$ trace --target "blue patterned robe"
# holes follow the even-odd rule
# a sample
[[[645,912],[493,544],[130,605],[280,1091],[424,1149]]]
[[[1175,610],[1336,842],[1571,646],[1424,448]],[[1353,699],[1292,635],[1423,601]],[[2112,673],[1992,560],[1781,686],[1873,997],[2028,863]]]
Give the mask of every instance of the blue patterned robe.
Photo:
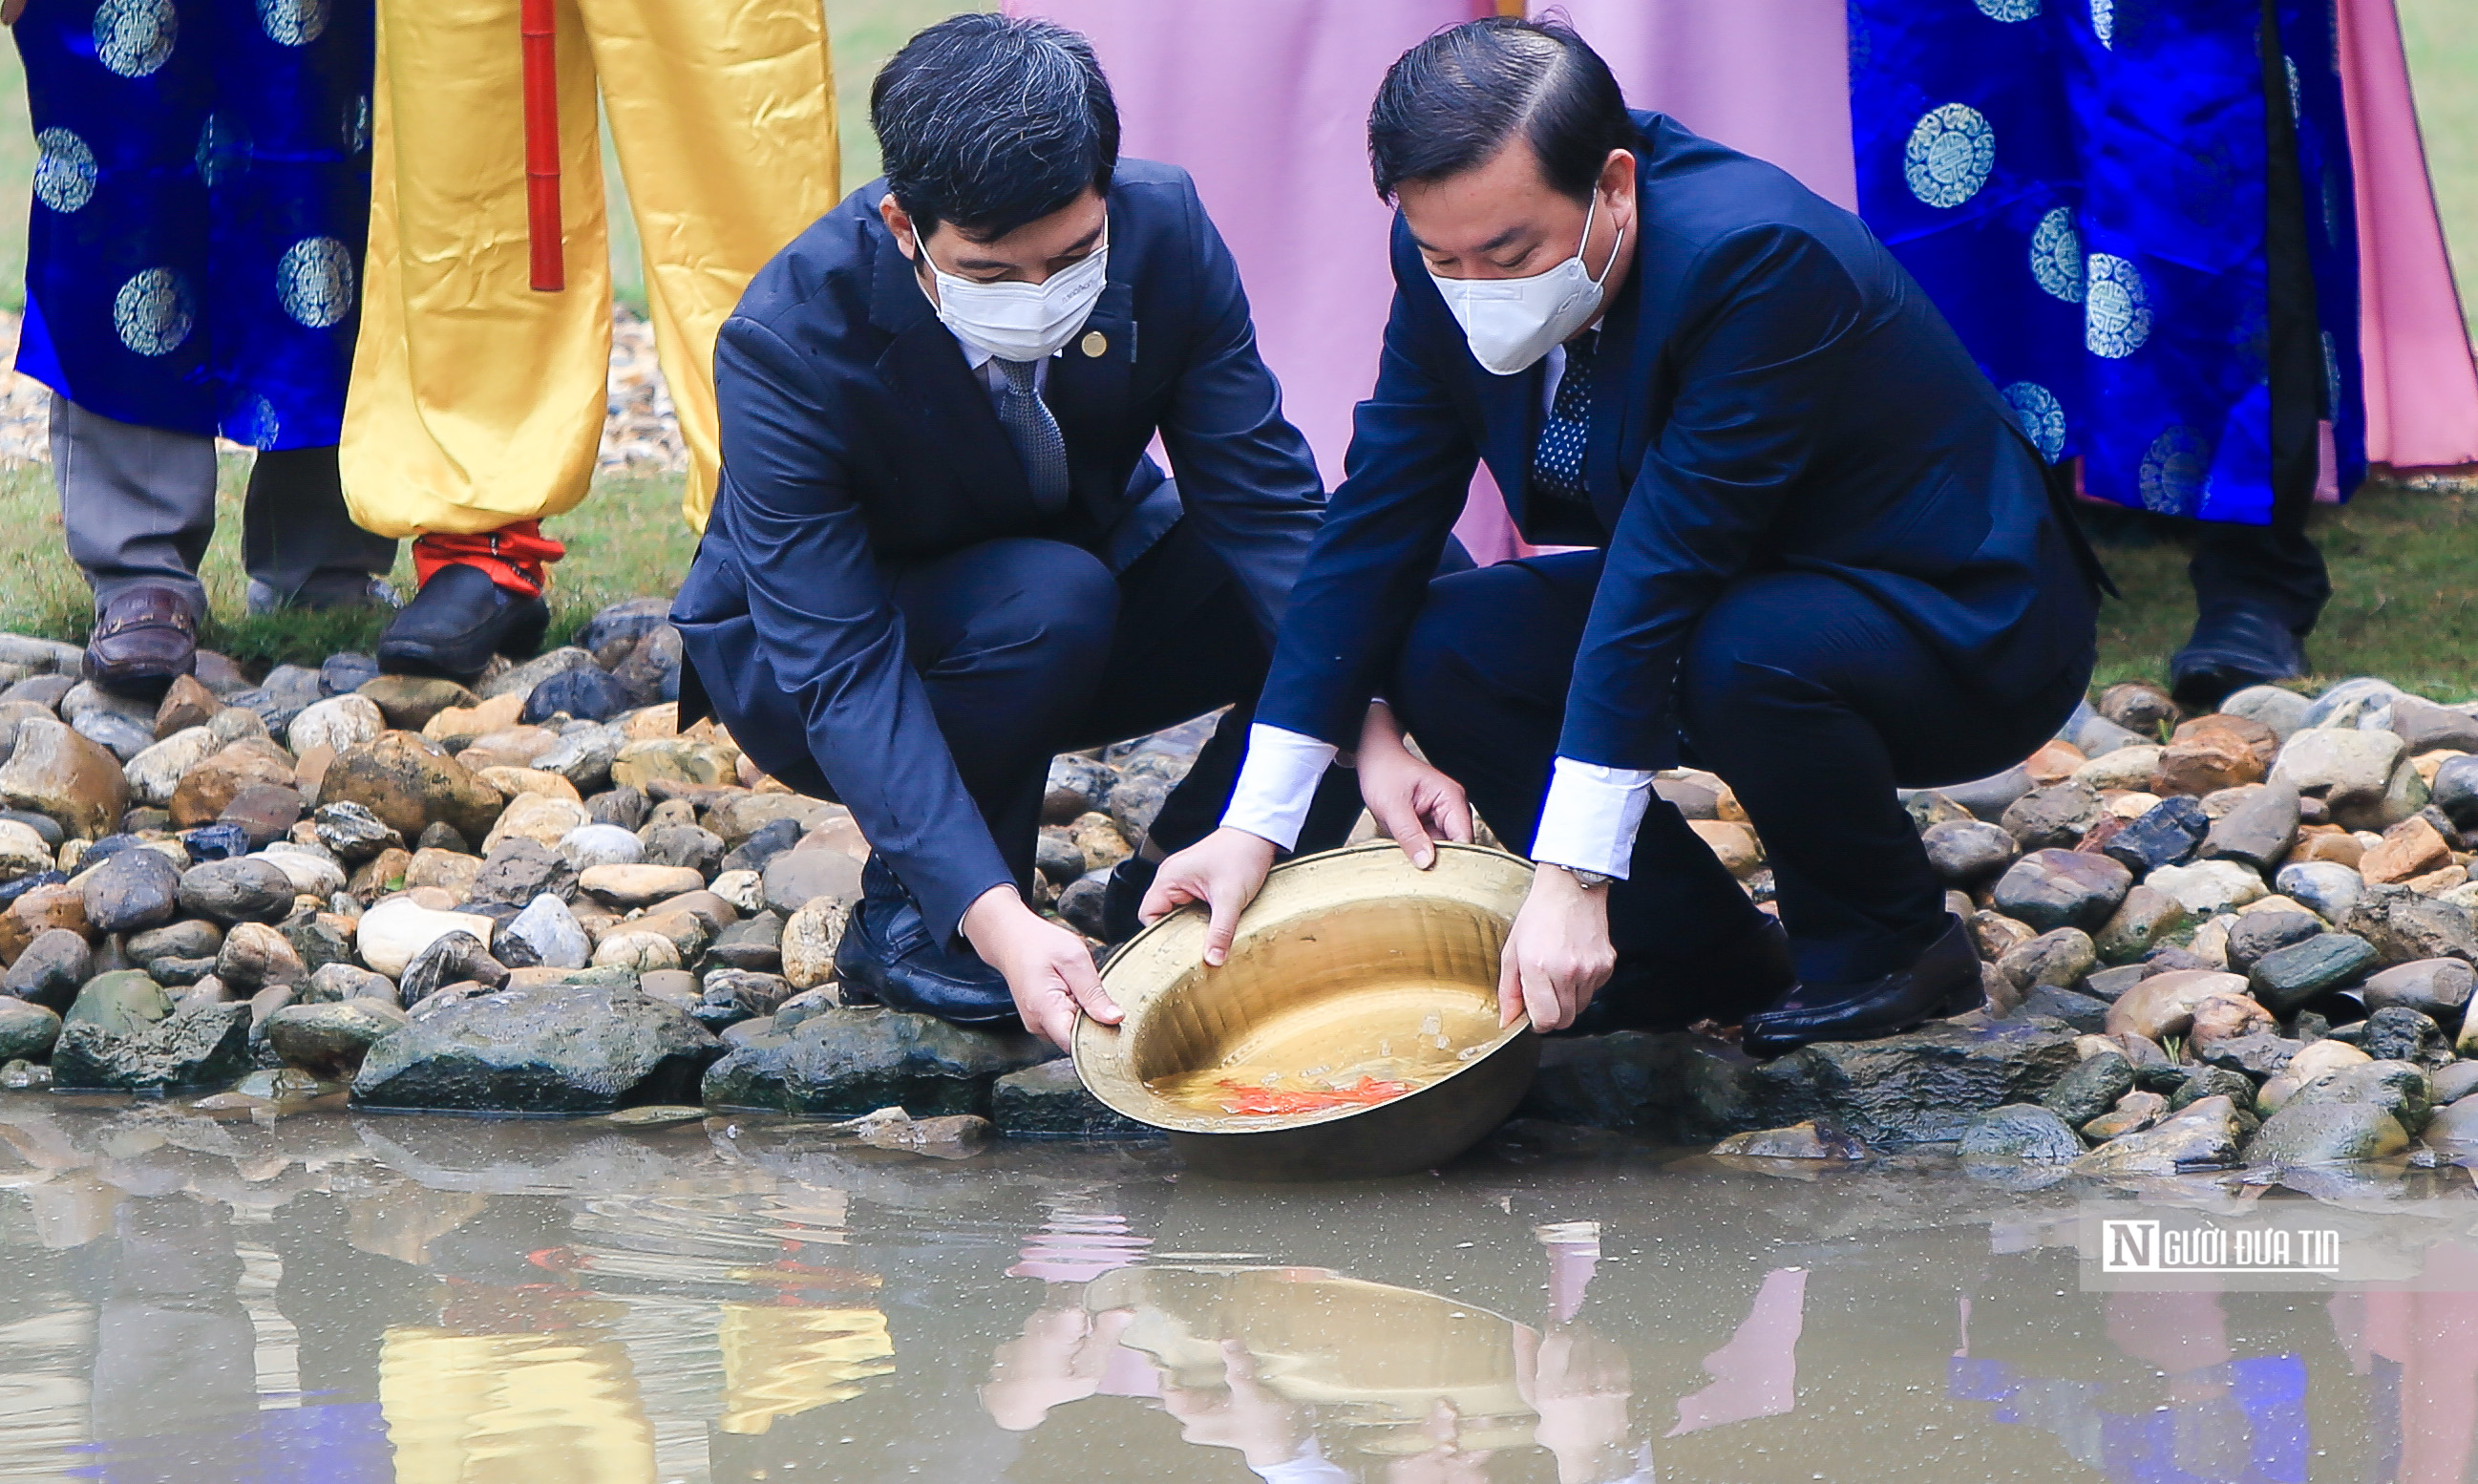
[[[1861,214],[1933,296],[2049,459],[2082,456],[2090,493],[2163,514],[2261,525],[2271,513],[2265,239],[2266,135],[2260,0],[1849,0],[1854,136]],[[2340,489],[2353,490],[2365,466],[2354,204],[2331,0],[2278,0],[2277,15],[2298,150],[2325,373],[2323,415],[2335,423]]]
[[[277,449],[337,443],[358,321],[360,267],[367,238],[373,27],[371,0],[32,0],[13,31],[24,61],[38,152],[28,246],[27,309],[17,368],[88,409],[123,421]]]

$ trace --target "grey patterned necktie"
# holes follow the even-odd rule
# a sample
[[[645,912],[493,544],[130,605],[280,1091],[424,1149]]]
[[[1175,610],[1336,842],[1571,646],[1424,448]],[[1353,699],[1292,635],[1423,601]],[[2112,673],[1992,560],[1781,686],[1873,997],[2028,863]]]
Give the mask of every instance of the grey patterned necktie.
[[[998,415],[1021,460],[1034,500],[1045,514],[1055,514],[1065,507],[1069,492],[1069,471],[1062,435],[1056,420],[1040,396],[1036,381],[1037,362],[996,360],[1006,381],[997,399]]]
[[[1589,505],[1585,472],[1594,390],[1593,376],[1598,336],[1597,330],[1567,345],[1564,371],[1553,397],[1551,411],[1543,422],[1529,473],[1531,489],[1553,499]]]

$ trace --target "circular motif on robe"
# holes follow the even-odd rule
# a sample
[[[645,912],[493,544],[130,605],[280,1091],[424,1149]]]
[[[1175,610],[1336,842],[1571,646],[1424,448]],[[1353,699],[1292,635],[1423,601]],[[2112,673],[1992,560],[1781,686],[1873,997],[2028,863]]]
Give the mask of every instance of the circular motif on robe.
[[[188,338],[194,323],[194,303],[188,282],[173,269],[159,267],[140,271],[123,284],[114,298],[114,323],[120,340],[131,350],[142,356],[162,356],[178,348]]]
[[[2209,449],[2200,434],[2186,425],[2172,425],[2158,436],[2146,450],[2138,473],[2138,489],[2144,508],[2160,514],[2189,515],[2199,503],[2209,472]]]
[[[1995,148],[1992,129],[1981,113],[1964,104],[1949,103],[1931,111],[1917,122],[1908,139],[1905,156],[1905,177],[1912,194],[1930,207],[1952,208],[1969,200],[1985,183],[1992,168]]]
[[[2124,258],[2105,253],[2092,253],[2087,260],[2085,302],[2086,348],[2093,354],[2113,360],[2131,355],[2144,343],[2152,328],[2153,315],[2146,284],[2137,267]]]
[[[2002,22],[2017,22],[2036,18],[2041,13],[2041,0],[1976,0],[1978,9],[1989,18]]]
[[[53,127],[40,131],[36,138],[38,153],[33,183],[35,196],[44,207],[61,214],[74,213],[86,206],[94,193],[99,169],[92,151],[80,137],[66,128]]]
[[[371,103],[367,93],[357,96],[348,113],[344,132],[347,147],[347,153],[357,155],[367,149],[370,143]]]
[[[144,77],[161,68],[170,56],[177,38],[179,19],[169,0],[103,0],[94,13],[93,35],[97,58],[109,70],[127,78]]]
[[[253,394],[238,418],[228,420],[223,432],[234,441],[262,450],[273,447],[281,432],[280,418],[272,405],[262,395]]]
[[[304,238],[286,249],[277,265],[277,290],[286,314],[309,328],[326,328],[341,322],[351,311],[354,294],[354,267],[349,249],[338,239],[326,237]]]
[[[2114,0],[2089,0],[2089,13],[2094,32],[2104,47],[2112,47],[2115,14]]]
[[[211,113],[202,128],[194,157],[194,163],[203,181],[211,189],[233,182],[247,172],[252,160],[252,140],[244,125],[228,114]]]
[[[257,10],[263,29],[272,40],[287,46],[302,46],[316,40],[326,29],[330,13],[330,0],[257,0]]]
[[[2061,455],[2066,432],[2066,420],[2061,402],[2044,387],[2033,382],[2023,381],[2005,387],[2003,394],[2024,433],[2046,459],[2052,463]]]
[[[2081,303],[2086,295],[2084,246],[2069,207],[2057,207],[2042,215],[2031,239],[2029,263],[2039,288],[2052,296],[2069,303]]]

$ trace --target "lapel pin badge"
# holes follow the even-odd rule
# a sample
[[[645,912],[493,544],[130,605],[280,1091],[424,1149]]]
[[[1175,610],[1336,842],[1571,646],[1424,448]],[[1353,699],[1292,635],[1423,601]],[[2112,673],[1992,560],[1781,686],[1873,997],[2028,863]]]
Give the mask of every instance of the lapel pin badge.
[[[1108,340],[1104,334],[1097,330],[1088,332],[1080,339],[1079,347],[1084,357],[1098,359],[1104,355],[1108,348]]]

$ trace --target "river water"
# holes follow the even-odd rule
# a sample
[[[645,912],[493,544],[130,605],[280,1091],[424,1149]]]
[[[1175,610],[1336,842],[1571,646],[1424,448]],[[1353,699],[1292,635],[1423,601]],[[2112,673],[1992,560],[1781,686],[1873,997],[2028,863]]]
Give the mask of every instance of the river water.
[[[604,1124],[228,1111],[0,1094],[0,1478],[446,1484],[653,1484],[664,1480],[1275,1481],[1283,1484],[1665,1480],[2465,1480],[2478,1420],[2478,1292],[2086,1292],[2074,1249],[2080,1185],[1915,1156],[1840,1168],[1719,1162],[1598,1135],[1517,1124],[1446,1172],[1340,1189],[1237,1187],[1185,1175],[1161,1144],[1006,1144],[959,1160],[872,1150],[796,1123],[718,1119],[647,1132]],[[2136,1206],[2313,1197],[2379,1230],[2405,1194],[2457,1202],[2402,1258],[2431,1278],[2478,1277],[2478,1201],[2463,1170],[2260,1191],[2199,1176],[2110,1192]]]

